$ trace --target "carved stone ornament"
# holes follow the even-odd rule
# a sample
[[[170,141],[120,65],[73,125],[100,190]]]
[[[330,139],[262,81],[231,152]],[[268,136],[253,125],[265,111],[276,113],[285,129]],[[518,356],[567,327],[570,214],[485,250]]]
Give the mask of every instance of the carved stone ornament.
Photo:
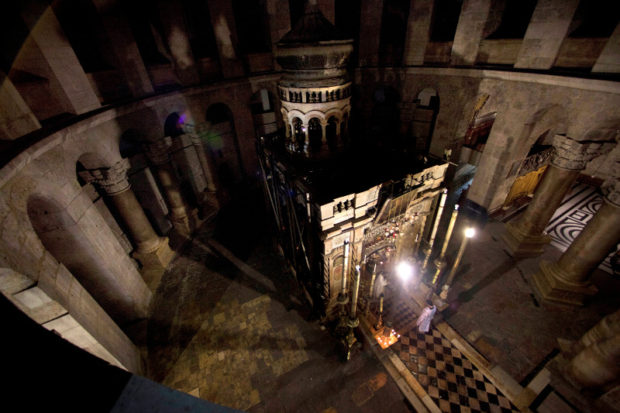
[[[584,169],[587,163],[591,160],[610,150],[613,146],[613,142],[597,141],[585,141],[581,142],[566,136],[560,135],[555,135],[553,142],[555,153],[552,158],[551,163],[555,166],[563,169],[572,170],[580,170]]]
[[[172,141],[170,137],[166,137],[155,142],[145,145],[146,153],[148,158],[152,164],[156,166],[165,164],[170,162],[170,149],[172,145]]]
[[[126,190],[131,186],[127,178],[127,172],[130,168],[129,159],[122,159],[110,167],[97,169],[87,170],[79,172],[80,175],[86,182],[95,184],[104,190],[108,195],[112,195],[120,193]]]

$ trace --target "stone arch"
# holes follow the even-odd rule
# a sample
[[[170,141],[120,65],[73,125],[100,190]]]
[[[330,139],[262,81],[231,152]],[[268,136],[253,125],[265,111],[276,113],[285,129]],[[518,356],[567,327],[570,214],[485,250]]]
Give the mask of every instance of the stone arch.
[[[241,154],[241,150],[235,128],[234,117],[232,112],[228,105],[220,102],[210,105],[205,113],[206,127],[204,139],[211,158],[214,162],[219,179],[224,185],[229,187],[234,184],[242,180],[245,174]]]
[[[305,124],[308,124],[311,119],[314,118],[318,118],[319,122],[322,123],[325,121],[325,114],[322,112],[317,110],[313,110],[304,114],[302,118]]]
[[[582,136],[577,138],[581,141],[619,141],[620,137],[620,118],[611,118],[598,123],[595,127],[587,130]]]
[[[173,112],[167,116],[164,125],[164,136],[169,136],[173,138],[185,133],[183,125],[185,120],[185,115],[180,115],[176,112]]]
[[[89,293],[114,320],[121,325],[146,316],[150,292],[135,269],[126,272],[118,265],[111,265],[111,261],[122,261],[121,253],[114,244],[109,245],[113,258],[102,249],[103,244],[110,242],[110,237],[103,235],[105,224],[97,220],[97,215],[89,214],[76,220],[62,204],[52,197],[35,193],[29,196],[27,202],[27,214],[34,230],[46,250],[59,262],[63,264]],[[93,243],[93,230],[103,238],[98,246]]]
[[[305,146],[306,134],[307,132],[302,120],[298,117],[294,117],[291,123],[292,131],[294,139],[293,140],[296,150],[302,151]]]
[[[331,109],[324,114],[324,119],[328,120],[331,117],[335,117],[340,122],[343,116],[343,110],[335,108],[333,109]]]
[[[566,109],[559,105],[553,105],[536,111],[528,120],[523,127],[522,138],[519,153],[527,153],[530,149],[543,134],[551,138],[557,134],[566,134],[568,126],[568,119]]]
[[[308,121],[308,135],[310,147],[313,152],[317,152],[321,149],[323,137],[321,121],[318,118],[314,117]]]

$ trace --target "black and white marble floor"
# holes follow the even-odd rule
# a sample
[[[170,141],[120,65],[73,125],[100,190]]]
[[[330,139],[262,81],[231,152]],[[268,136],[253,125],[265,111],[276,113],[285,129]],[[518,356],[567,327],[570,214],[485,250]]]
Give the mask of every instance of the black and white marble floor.
[[[561,251],[565,251],[601,207],[604,201],[602,196],[596,188],[585,184],[577,183],[566,196],[547,226],[546,231],[552,238],[551,244]],[[613,273],[610,262],[611,253],[598,268],[613,275]]]

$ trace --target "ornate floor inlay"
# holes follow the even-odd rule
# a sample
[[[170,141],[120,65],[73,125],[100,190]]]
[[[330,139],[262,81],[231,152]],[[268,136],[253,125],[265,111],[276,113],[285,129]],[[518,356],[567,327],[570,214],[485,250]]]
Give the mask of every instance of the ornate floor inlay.
[[[565,251],[579,234],[600,208],[604,202],[603,198],[599,193],[596,188],[583,184],[575,184],[553,216],[545,231],[551,236],[552,240],[551,244],[560,250]],[[610,254],[598,268],[611,274],[613,273],[610,262]]]

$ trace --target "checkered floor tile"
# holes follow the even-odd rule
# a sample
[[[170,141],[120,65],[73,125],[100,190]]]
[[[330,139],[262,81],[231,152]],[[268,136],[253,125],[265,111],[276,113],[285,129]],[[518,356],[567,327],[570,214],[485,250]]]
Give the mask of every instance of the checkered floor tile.
[[[415,325],[417,315],[401,301],[386,309],[385,319],[392,322],[394,329],[401,334],[401,339],[391,347],[412,373],[417,380],[421,384],[437,406],[444,412],[518,412],[517,408],[491,383],[483,375],[477,368],[436,329],[432,328],[427,334],[419,333]]]

